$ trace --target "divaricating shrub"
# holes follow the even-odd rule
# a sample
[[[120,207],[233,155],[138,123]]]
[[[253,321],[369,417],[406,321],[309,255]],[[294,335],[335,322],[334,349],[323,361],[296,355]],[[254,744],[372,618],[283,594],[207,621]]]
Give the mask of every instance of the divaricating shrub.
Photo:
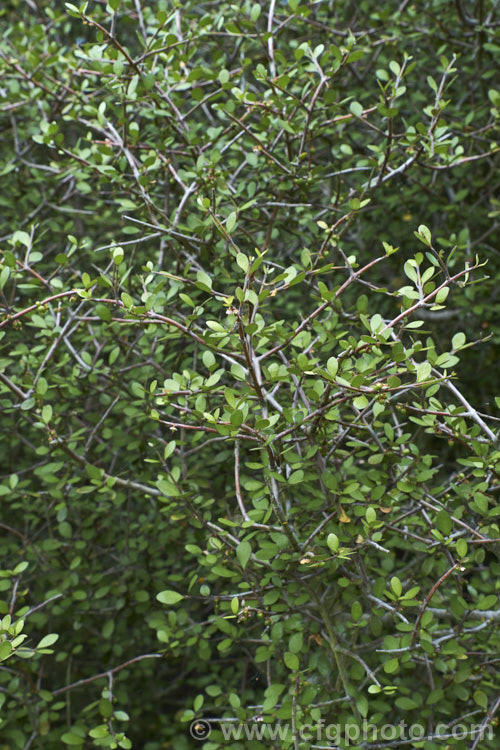
[[[2,133],[0,381],[2,538],[0,676],[0,746],[6,750],[68,746],[124,748],[354,748],[494,749],[498,690],[499,458],[495,358],[498,344],[497,253],[492,243],[499,215],[494,182],[500,97],[493,79],[499,24],[494,2],[352,3],[303,2],[219,3],[118,0],[64,6],[41,1],[5,4],[0,44]]]

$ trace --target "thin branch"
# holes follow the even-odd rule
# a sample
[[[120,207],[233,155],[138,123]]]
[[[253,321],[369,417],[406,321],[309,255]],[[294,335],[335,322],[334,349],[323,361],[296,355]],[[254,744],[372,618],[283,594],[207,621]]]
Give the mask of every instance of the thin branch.
[[[114,674],[136,662],[146,659],[157,658],[162,658],[164,654],[145,654],[133,658],[109,670],[107,670],[91,677],[82,679],[56,690],[51,693],[54,696],[62,694],[82,685],[104,678],[109,678],[109,674]]]

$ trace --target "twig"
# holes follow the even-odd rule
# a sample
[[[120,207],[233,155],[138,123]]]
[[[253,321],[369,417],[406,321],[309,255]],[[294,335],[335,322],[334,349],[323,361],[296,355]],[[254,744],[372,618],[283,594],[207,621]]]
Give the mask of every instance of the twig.
[[[145,654],[133,658],[109,670],[107,670],[92,677],[82,679],[64,687],[58,689],[52,692],[53,696],[59,695],[82,685],[95,681],[104,677],[109,678],[109,674],[114,674],[132,664],[145,659],[158,658],[162,658],[163,654]]]

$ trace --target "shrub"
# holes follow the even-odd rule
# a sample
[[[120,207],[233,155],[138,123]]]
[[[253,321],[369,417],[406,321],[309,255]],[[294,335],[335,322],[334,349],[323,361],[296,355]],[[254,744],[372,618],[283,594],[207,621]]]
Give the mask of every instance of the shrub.
[[[80,746],[160,748],[227,747],[229,728],[252,728],[254,738],[232,735],[231,748],[287,747],[381,747],[380,740],[415,747],[492,748],[498,700],[494,677],[498,647],[498,441],[492,368],[498,339],[497,260],[490,243],[499,208],[491,183],[499,148],[494,138],[500,95],[491,85],[497,28],[493,2],[477,3],[474,12],[435,0],[413,5],[277,2],[149,4],[128,0],[56,7],[42,0],[33,8],[12,2],[2,11],[6,29],[0,47],[4,95],[1,352],[3,554],[0,659],[1,736],[6,748]]]

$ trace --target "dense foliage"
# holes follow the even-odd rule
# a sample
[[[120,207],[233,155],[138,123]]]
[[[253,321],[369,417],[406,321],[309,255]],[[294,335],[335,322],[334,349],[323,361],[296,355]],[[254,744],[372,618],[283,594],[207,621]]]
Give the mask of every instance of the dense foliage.
[[[1,131],[0,360],[1,456],[0,747],[6,750],[68,746],[126,748],[261,748],[359,747],[494,748],[498,690],[499,469],[497,361],[500,324],[498,250],[493,246],[500,208],[495,177],[500,96],[494,77],[500,25],[493,0],[392,2],[219,2],[115,0],[73,4],[10,0],[0,11]],[[238,724],[261,729],[261,736],[227,739],[227,728]],[[393,736],[356,736],[363,724],[396,727]],[[343,736],[324,735],[327,725],[342,726]],[[410,738],[402,723],[423,727]]]

